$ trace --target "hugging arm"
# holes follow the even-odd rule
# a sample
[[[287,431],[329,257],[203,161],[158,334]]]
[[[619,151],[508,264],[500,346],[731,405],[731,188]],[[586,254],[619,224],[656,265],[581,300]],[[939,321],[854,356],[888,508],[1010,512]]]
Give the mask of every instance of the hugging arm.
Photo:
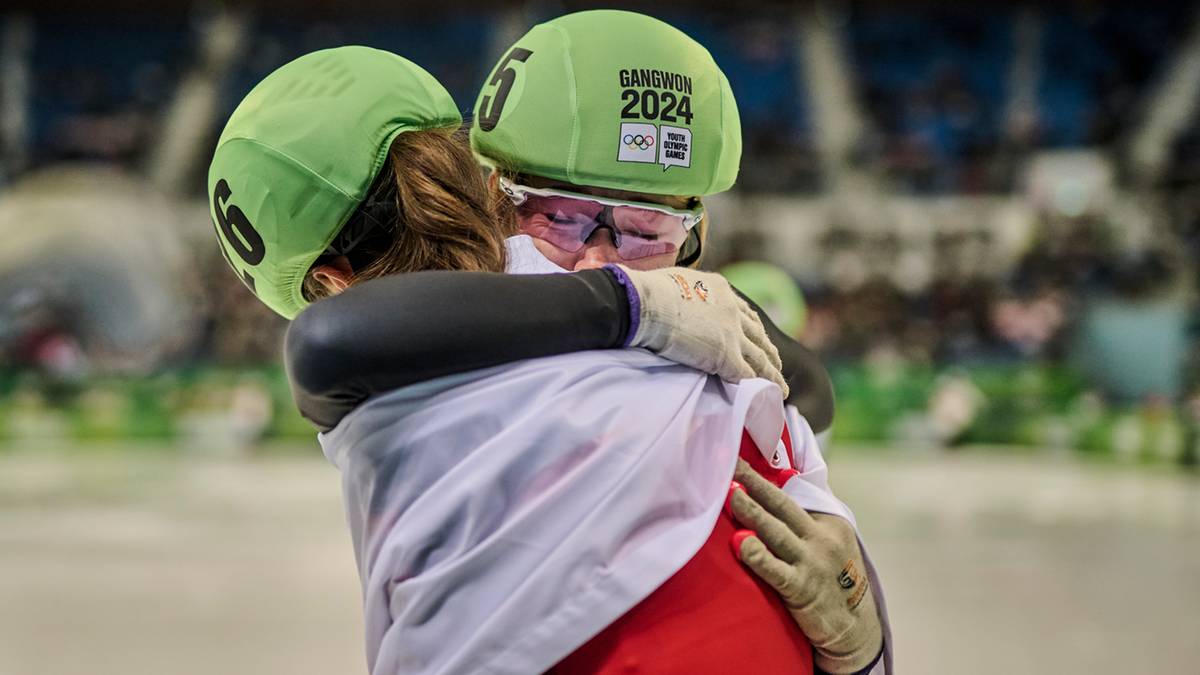
[[[814,660],[821,674],[860,675],[875,671],[881,660],[890,672],[890,657],[885,653],[887,633],[860,545],[853,525],[840,516],[803,510],[792,497],[754,471],[744,460],[739,460],[734,476],[736,489],[731,492],[729,506],[738,521],[753,531],[736,534],[733,543],[736,554],[757,576],[776,590],[815,649]]]
[[[529,275],[437,271],[388,276],[355,285],[342,293],[312,304],[293,321],[286,335],[285,358],[294,398],[302,414],[322,430],[329,430],[365,400],[380,393],[440,377],[522,360],[586,350],[616,348],[627,344],[632,322],[629,294],[613,272],[601,269],[569,274]],[[827,375],[811,353],[787,338],[755,307],[783,359],[783,370],[802,414],[820,417],[831,416],[832,404]],[[803,391],[799,387],[818,386],[818,393]]]
[[[626,294],[609,272],[596,270],[571,275],[510,275],[490,273],[432,271],[389,276],[362,283],[310,306],[290,324],[285,341],[285,359],[294,397],[302,414],[324,432],[372,395],[436,378],[525,359],[585,350],[621,347],[630,326],[630,313]]]

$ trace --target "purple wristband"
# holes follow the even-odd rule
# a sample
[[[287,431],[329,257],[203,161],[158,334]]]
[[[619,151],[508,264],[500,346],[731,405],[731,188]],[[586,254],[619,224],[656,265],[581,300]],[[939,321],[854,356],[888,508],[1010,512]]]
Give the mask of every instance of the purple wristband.
[[[630,313],[630,323],[627,335],[623,347],[629,347],[633,340],[638,330],[640,322],[640,308],[641,304],[640,297],[635,286],[624,269],[615,264],[607,264],[602,268],[611,272],[618,283],[624,287],[628,301]]]

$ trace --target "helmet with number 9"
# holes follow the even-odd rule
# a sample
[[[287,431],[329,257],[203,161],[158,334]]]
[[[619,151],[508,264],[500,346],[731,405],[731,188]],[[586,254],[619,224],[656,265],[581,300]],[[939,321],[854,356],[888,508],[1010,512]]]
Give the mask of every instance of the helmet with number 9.
[[[625,11],[597,10],[570,14],[535,26],[502,57],[480,93],[470,134],[472,147],[483,162],[503,169],[585,186],[662,195],[703,196],[728,190],[737,178],[742,146],[737,106],[727,79],[706,48],[679,30],[652,17]]]
[[[271,309],[291,320],[308,304],[301,291],[305,275],[364,199],[384,163],[393,140],[404,131],[458,127],[463,120],[451,96],[433,76],[415,64],[392,53],[365,47],[351,46],[312,52],[280,67],[255,86],[235,110],[220,137],[209,169],[208,182],[212,216],[223,255],[249,288]]]

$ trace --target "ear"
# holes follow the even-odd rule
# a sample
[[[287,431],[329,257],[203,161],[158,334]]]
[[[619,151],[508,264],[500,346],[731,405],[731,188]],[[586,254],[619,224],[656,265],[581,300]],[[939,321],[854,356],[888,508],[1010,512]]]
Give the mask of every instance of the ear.
[[[313,269],[313,278],[320,283],[332,294],[340,293],[351,285],[354,273],[347,256],[336,256],[326,264],[319,265]]]

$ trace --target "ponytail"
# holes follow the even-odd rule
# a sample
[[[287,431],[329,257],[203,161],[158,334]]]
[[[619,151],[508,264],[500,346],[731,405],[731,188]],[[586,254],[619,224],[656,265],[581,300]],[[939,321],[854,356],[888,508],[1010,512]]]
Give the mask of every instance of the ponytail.
[[[377,203],[381,200],[394,201],[395,211],[380,228],[349,255],[354,272],[353,283],[393,274],[429,270],[450,270],[503,272],[505,268],[505,238],[516,232],[515,223],[510,208],[497,212],[503,206],[487,188],[480,169],[466,144],[464,132],[445,128],[401,133],[389,148],[387,160],[366,203]],[[305,296],[312,301],[328,295],[328,291],[314,279],[311,270],[304,282]]]

